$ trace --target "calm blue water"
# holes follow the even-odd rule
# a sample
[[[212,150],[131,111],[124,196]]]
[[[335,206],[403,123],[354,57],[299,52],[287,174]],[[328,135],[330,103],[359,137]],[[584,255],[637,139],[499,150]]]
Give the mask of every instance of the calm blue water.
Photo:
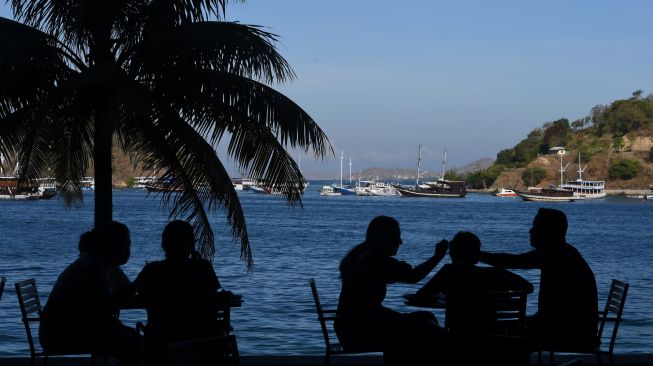
[[[397,257],[416,265],[431,255],[435,243],[444,237],[450,239],[458,230],[469,230],[479,234],[485,250],[516,252],[528,250],[528,228],[540,204],[470,193],[465,199],[440,200],[392,197],[318,196],[322,182],[313,182],[304,197],[304,207],[289,208],[277,197],[246,192],[240,195],[246,216],[255,262],[255,271],[249,274],[239,256],[238,246],[229,238],[222,211],[213,214],[213,227],[218,239],[215,269],[224,287],[244,296],[244,307],[233,310],[233,321],[242,354],[322,354],[324,346],[308,283],[309,277],[316,277],[323,302],[335,305],[339,291],[338,262],[352,246],[362,241],[367,223],[375,216],[383,214],[397,218],[401,223],[404,242]],[[546,205],[564,210],[570,221],[568,241],[579,248],[596,274],[602,305],[611,277],[630,281],[631,287],[616,351],[620,353],[653,352],[653,285],[651,224],[653,220],[653,203],[615,197],[603,200]],[[0,303],[0,356],[27,355],[27,344],[13,287],[14,282],[35,276],[44,303],[59,272],[76,257],[76,245],[79,234],[92,227],[93,196],[90,192],[81,208],[65,209],[57,200],[30,202],[0,202],[0,274],[8,277],[8,285]],[[132,257],[123,270],[133,279],[147,261],[161,258],[160,233],[167,219],[158,199],[136,190],[114,191],[114,218],[127,224],[132,232]],[[401,294],[417,289],[416,285],[395,285],[390,287],[385,304],[403,311],[412,310],[402,304]],[[128,325],[146,319],[143,311],[133,311],[120,316]],[[538,288],[539,271],[519,271],[527,278]],[[536,294],[529,299],[529,313],[535,312]]]

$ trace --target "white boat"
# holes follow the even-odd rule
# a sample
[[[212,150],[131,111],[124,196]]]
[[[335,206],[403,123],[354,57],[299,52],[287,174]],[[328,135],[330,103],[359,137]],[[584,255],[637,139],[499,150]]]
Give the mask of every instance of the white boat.
[[[327,196],[338,196],[342,195],[342,193],[335,190],[336,189],[332,186],[325,186],[327,185],[323,186],[320,192],[320,195]]]
[[[506,189],[502,187],[501,188],[497,190],[497,191],[494,195],[498,197],[515,197],[519,196],[516,192],[510,189]]]
[[[626,197],[631,198],[646,200],[653,200],[653,195],[629,195]]]
[[[591,180],[582,180],[582,174],[588,166],[581,167],[580,153],[579,158],[578,168],[579,178],[573,181],[568,181],[558,186],[563,189],[569,189],[573,191],[576,196],[583,196],[588,199],[592,199],[603,198],[606,196],[605,185],[605,181],[601,180],[597,181]]]
[[[137,189],[146,189],[147,186],[152,184],[159,179],[155,176],[137,176],[139,177],[134,177],[134,183],[132,187],[132,188]]]
[[[355,189],[356,195],[361,196],[393,196],[398,195],[397,190],[390,184],[381,182],[371,181],[358,181],[357,185]]]
[[[86,191],[93,191],[95,190],[95,186],[94,177],[84,177],[80,182],[80,184],[81,190]]]

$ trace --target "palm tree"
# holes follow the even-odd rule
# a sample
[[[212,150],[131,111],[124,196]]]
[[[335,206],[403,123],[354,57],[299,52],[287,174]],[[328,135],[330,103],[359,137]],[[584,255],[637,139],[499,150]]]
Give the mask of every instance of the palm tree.
[[[54,176],[59,184],[60,195],[66,205],[82,202],[80,182],[92,161],[95,173],[95,226],[112,219],[111,162],[112,144],[117,143],[143,170],[157,170],[185,187],[182,193],[163,192],[162,199],[171,209],[170,217],[184,217],[192,222],[200,241],[200,254],[210,259],[214,253],[214,237],[206,212],[224,207],[233,238],[240,241],[241,256],[250,268],[253,264],[243,211],[227,171],[216,151],[219,143],[240,169],[248,171],[254,179],[267,181],[283,192],[289,204],[301,203],[302,175],[286,148],[300,149],[321,158],[334,153],[325,134],[311,117],[291,100],[268,86],[292,80],[296,75],[275,48],[276,36],[259,27],[225,21],[225,0],[11,0],[15,20],[0,19],[0,155],[14,156],[23,177]]]

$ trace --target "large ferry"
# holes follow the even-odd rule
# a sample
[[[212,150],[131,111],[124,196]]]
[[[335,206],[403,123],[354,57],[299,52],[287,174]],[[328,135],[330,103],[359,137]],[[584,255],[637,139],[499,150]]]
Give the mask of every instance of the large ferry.
[[[577,180],[572,181],[568,181],[560,185],[560,188],[565,189],[572,190],[576,196],[583,196],[588,199],[604,198],[606,196],[605,187],[605,181],[601,180],[596,181],[592,180],[582,180],[582,174],[585,170],[587,166],[583,168],[581,164],[581,158],[579,153],[578,172],[579,176]]]
[[[0,177],[0,200],[8,199],[11,200],[27,200],[48,199],[54,197],[56,194],[54,180],[50,178],[46,179],[30,179],[14,177]]]

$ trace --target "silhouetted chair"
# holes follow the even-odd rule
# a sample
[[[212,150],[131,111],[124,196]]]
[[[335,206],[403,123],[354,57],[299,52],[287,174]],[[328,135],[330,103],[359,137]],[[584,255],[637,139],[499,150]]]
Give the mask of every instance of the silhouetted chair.
[[[46,366],[49,356],[62,355],[90,354],[92,365],[95,365],[95,357],[99,356],[104,357],[104,362],[107,366],[107,357],[104,355],[99,355],[94,352],[77,350],[71,351],[37,351],[30,324],[35,323],[40,323],[41,319],[42,309],[36,286],[34,278],[15,283],[15,287],[21,312],[22,318],[25,328],[30,351],[30,365],[34,365],[35,361],[38,357],[43,357],[43,365]]]
[[[0,300],[1,300],[4,289],[6,282],[6,278],[1,276],[0,277]]]
[[[239,356],[237,348],[236,339],[234,335],[230,335],[222,337],[213,337],[170,343],[168,346],[169,366],[187,366],[226,365],[239,366]]]
[[[332,355],[351,354],[374,353],[382,352],[382,350],[367,350],[347,351],[343,349],[339,342],[332,340],[336,336],[332,336],[332,327],[327,326],[327,322],[334,322],[337,318],[335,309],[323,309],[318,292],[315,279],[309,279],[309,283],[315,304],[318,317],[324,338],[325,346],[325,353],[324,364],[329,366]]]
[[[629,284],[620,280],[612,279],[610,288],[605,307],[599,315],[599,327],[597,336],[599,345],[596,349],[589,351],[584,350],[562,349],[545,349],[538,351],[538,364],[541,364],[542,352],[549,352],[549,363],[553,365],[554,359],[554,352],[569,353],[579,353],[596,354],[598,365],[602,365],[602,356],[607,356],[611,366],[613,363],[613,353],[619,326],[622,321],[622,315],[629,287]],[[608,322],[612,323],[612,330],[607,350],[603,350],[600,346],[606,326]]]
[[[469,293],[450,293],[447,297],[447,309],[445,313],[445,329],[460,332],[484,333],[498,335],[510,335],[516,330],[523,329],[526,321],[526,311],[527,293],[520,291],[491,291],[493,292]]]

